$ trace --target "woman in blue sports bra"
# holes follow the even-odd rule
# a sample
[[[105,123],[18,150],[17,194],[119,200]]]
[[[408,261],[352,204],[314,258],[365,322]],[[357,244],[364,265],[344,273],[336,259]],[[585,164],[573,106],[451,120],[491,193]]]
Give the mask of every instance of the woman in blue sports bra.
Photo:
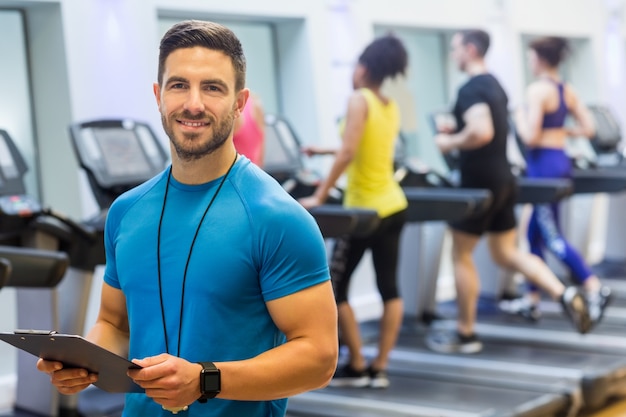
[[[591,137],[594,133],[594,124],[591,114],[570,85],[560,81],[559,66],[568,51],[568,45],[564,39],[555,37],[547,37],[533,40],[528,55],[529,65],[536,78],[526,89],[526,106],[517,111],[515,119],[517,132],[527,147],[527,173],[529,177],[567,178],[571,176],[572,164],[564,149],[568,137]],[[585,291],[591,318],[595,321],[599,320],[610,298],[610,289],[602,285],[598,277],[594,275],[581,256],[562,235],[559,223],[559,204],[535,204],[528,228],[528,238],[531,252],[543,258],[543,250],[549,250],[570,269],[572,276]],[[536,288],[532,288],[527,296],[501,305],[508,312],[519,314],[536,321],[541,316],[537,306],[540,296]],[[574,127],[565,126],[565,119],[569,113],[575,121]]]

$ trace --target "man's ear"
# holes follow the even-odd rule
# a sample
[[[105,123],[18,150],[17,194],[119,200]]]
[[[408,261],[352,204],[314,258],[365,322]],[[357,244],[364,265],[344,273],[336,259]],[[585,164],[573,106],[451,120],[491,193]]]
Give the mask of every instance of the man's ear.
[[[476,45],[470,42],[469,41],[466,45],[466,47],[469,52],[470,56],[478,58],[480,55],[476,46]]]
[[[157,83],[153,83],[153,92],[155,96],[157,104],[158,107],[160,108],[161,99],[160,94],[160,85]]]
[[[248,88],[244,88],[237,93],[237,97],[235,103],[235,107],[234,109],[236,117],[239,117],[243,111],[244,108],[249,97],[250,92]]]

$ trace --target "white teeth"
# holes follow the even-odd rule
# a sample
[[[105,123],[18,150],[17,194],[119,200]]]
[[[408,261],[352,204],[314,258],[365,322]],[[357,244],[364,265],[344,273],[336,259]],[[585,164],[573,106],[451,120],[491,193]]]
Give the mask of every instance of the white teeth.
[[[194,127],[200,127],[205,125],[205,123],[199,122],[189,122],[181,121],[181,123],[187,126]]]

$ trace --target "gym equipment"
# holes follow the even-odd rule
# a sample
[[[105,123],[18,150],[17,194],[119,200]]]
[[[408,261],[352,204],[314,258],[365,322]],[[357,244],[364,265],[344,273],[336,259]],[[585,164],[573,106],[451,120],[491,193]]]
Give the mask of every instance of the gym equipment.
[[[505,373],[499,374],[488,368],[470,369],[460,366],[442,371],[430,363],[434,354],[419,354],[398,358],[394,349],[389,367],[391,386],[385,390],[328,388],[303,394],[290,399],[288,410],[289,416],[341,416],[348,415],[371,416],[379,415],[398,416],[457,416],[502,415],[549,416],[577,410],[579,406],[579,388],[574,382],[551,376],[538,383],[535,377],[526,376],[520,369],[513,376]],[[489,207],[491,196],[487,190],[464,190],[455,188],[446,177],[426,169],[405,166],[398,169],[398,177],[410,202],[408,223],[405,227],[401,246],[399,278],[408,321],[431,322],[439,263],[432,261],[440,258],[445,222],[459,219]],[[373,344],[367,346],[369,355],[374,355]],[[373,320],[371,328],[377,328],[377,322]],[[451,401],[452,397],[461,401]]]
[[[0,151],[2,155],[0,189],[0,241],[13,269],[9,285],[16,287],[17,303],[17,325],[21,328],[75,329],[80,327],[82,316],[73,308],[82,301],[77,295],[83,283],[65,275],[69,252],[73,251],[77,254],[84,254],[88,247],[96,247],[97,235],[89,226],[80,224],[50,209],[42,207],[36,199],[25,194],[23,177],[28,168],[17,148],[6,131],[0,129]],[[16,399],[16,408],[28,410],[39,414],[57,416],[60,396],[51,386],[47,377],[35,369],[35,359],[19,352],[18,357],[18,379]],[[75,256],[74,260],[77,266],[83,265],[85,259]],[[55,252],[37,252],[36,249],[49,249]],[[8,246],[18,247],[19,251],[9,251]],[[33,390],[41,394],[33,397]],[[64,252],[61,256],[57,251]]]
[[[313,171],[306,169],[300,152],[301,144],[291,124],[283,117],[269,113],[265,117],[265,151],[264,170],[280,183],[286,191],[296,199],[307,196],[312,194],[319,183],[321,177]],[[348,235],[366,235],[376,228],[379,220],[375,211],[363,209],[347,209],[339,205],[341,194],[339,190],[333,190],[333,194],[329,199],[331,204],[325,204],[308,210],[316,220],[324,237],[330,238]]]

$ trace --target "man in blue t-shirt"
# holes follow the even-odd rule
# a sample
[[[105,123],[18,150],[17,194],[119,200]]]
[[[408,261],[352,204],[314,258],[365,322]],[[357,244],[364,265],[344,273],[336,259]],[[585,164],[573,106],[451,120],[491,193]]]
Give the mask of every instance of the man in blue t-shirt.
[[[323,239],[316,223],[306,210],[282,189],[279,184],[235,150],[232,139],[233,121],[242,114],[249,92],[245,87],[245,60],[240,43],[231,30],[212,22],[186,21],[174,25],[161,40],[158,77],[154,92],[165,130],[170,139],[172,163],[164,172],[119,197],[109,209],[105,231],[106,265],[99,316],[87,339],[131,360],[142,368],[129,371],[129,375],[145,392],[127,394],[124,416],[160,416],[164,409],[173,412],[185,411],[188,416],[284,416],[288,396],[325,386],[333,375],[337,359],[337,316]],[[75,394],[98,379],[83,369],[63,369],[59,362],[39,360],[37,369],[50,374],[52,382],[62,394]]]

